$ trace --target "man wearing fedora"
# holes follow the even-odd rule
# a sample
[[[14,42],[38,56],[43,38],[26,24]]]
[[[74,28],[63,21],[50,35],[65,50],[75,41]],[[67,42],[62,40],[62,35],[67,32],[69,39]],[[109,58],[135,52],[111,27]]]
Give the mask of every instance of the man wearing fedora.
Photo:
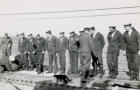
[[[130,76],[130,80],[135,80],[133,79],[139,80],[139,64],[140,60],[137,59],[138,55],[140,55],[140,35],[138,31],[134,28],[133,28],[131,24],[127,24],[125,25],[124,26],[125,30],[126,30],[123,35],[124,37],[125,43],[126,47],[125,45],[126,49],[126,54],[128,65],[129,73],[128,75]]]

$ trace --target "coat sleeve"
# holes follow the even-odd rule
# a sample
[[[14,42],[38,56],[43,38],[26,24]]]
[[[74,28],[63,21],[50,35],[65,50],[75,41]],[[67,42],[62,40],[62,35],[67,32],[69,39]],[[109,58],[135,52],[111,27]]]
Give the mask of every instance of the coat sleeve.
[[[18,51],[20,51],[20,39],[18,42]]]
[[[88,38],[89,46],[90,48],[92,53],[96,56],[97,54],[95,47],[94,41],[93,40],[91,36],[87,36],[90,38]]]
[[[66,38],[66,49],[69,50],[69,41],[67,37]]]
[[[2,38],[2,41],[0,45],[0,49],[2,47],[4,42]]]
[[[126,43],[125,32],[123,34],[124,46],[125,51],[126,49]]]
[[[137,34],[136,37],[137,37],[138,49],[139,51],[140,49],[140,36],[139,32],[135,33]]]
[[[125,43],[123,35],[119,32],[119,37],[120,45],[120,49],[125,50]]]
[[[10,39],[10,43],[9,41],[10,47],[11,48],[12,48],[13,42],[11,38]]]
[[[105,44],[104,36],[101,34],[101,38],[102,50]]]
[[[28,44],[29,40],[27,38],[25,44],[26,45],[25,50],[26,51],[28,51],[29,47]]]
[[[46,41],[43,37],[43,43],[44,47],[43,45],[43,50],[45,53],[46,49]]]
[[[59,45],[58,38],[54,37],[56,38],[53,39],[54,51],[59,51]]]

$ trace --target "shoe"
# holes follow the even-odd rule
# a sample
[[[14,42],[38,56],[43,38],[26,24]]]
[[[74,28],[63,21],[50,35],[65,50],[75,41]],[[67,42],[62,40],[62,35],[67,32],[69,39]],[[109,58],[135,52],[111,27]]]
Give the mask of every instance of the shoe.
[[[126,72],[127,76],[130,76],[130,72],[128,72],[130,71]]]
[[[107,76],[107,78],[112,78],[112,75],[108,75],[110,76]]]
[[[112,77],[112,79],[116,79],[116,74],[113,74]]]
[[[49,71],[48,71],[45,73],[53,73]]]
[[[105,72],[105,70],[103,70],[99,75],[99,76],[97,77],[102,78]]]

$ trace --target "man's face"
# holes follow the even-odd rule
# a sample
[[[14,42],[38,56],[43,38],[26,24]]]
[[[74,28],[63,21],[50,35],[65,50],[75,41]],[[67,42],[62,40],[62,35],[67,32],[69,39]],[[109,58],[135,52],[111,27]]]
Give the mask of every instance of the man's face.
[[[8,37],[8,34],[6,32],[5,37]]]
[[[39,35],[35,38],[40,39],[40,36]]]
[[[29,38],[30,39],[34,36],[31,35],[27,37]]]
[[[131,26],[125,26],[125,30],[128,31],[131,29]]]
[[[93,34],[94,34],[95,30],[90,30],[90,33]]]
[[[65,34],[60,34],[60,37],[63,37],[64,35]]]
[[[46,36],[49,37],[50,37],[50,34],[46,33]]]
[[[21,38],[24,38],[26,36],[23,34],[22,33]]]
[[[109,28],[110,33],[111,32],[114,32],[116,30],[112,28]]]
[[[73,37],[74,35],[74,33],[71,33],[70,36]]]

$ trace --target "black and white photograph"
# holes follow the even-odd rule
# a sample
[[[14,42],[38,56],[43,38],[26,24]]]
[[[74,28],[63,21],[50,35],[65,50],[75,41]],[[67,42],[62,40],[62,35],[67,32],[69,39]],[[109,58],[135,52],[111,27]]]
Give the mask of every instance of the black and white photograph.
[[[140,0],[0,0],[0,90],[140,90]]]

